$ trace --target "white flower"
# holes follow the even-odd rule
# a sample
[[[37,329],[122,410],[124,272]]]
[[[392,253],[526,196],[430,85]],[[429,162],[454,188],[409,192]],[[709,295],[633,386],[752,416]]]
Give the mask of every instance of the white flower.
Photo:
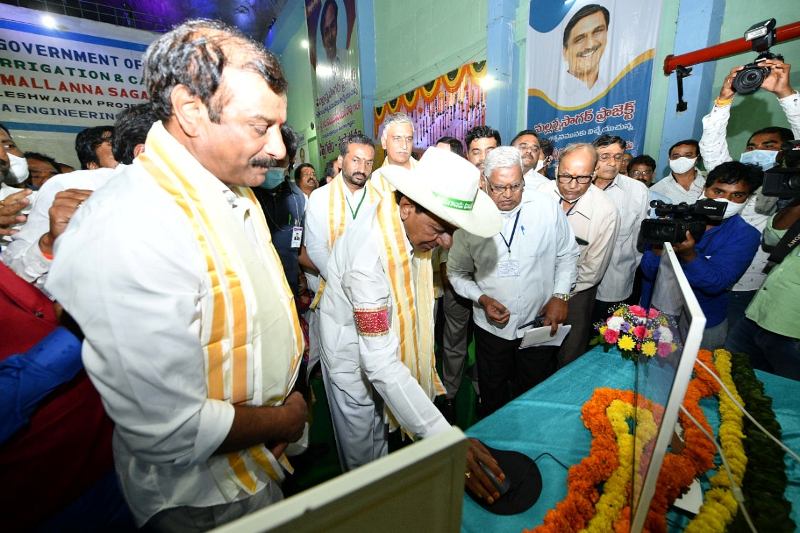
[[[607,319],[607,327],[616,331],[620,330],[621,326],[624,322],[624,318],[616,316],[612,316]]]
[[[672,333],[670,329],[664,326],[660,326],[658,329],[659,333],[659,343],[669,343],[673,341],[673,337]]]

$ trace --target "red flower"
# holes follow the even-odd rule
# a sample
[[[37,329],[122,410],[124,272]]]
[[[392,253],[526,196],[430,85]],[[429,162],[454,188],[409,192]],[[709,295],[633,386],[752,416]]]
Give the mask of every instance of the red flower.
[[[646,328],[644,325],[640,325],[633,328],[632,332],[634,336],[635,337],[639,339],[644,339],[644,338],[646,334]]]
[[[615,344],[619,338],[619,332],[615,330],[608,328],[604,334],[604,341],[610,344]]]
[[[644,317],[648,316],[646,310],[642,307],[637,305],[633,305],[629,307],[629,311],[634,315],[640,317]]]

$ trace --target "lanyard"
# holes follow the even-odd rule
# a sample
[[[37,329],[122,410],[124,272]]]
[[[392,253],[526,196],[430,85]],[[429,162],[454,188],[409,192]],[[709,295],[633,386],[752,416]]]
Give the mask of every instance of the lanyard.
[[[347,204],[352,216],[352,218],[354,221],[364,201],[366,195],[367,189],[366,191],[366,184],[363,188],[363,193],[361,198],[355,210],[353,210],[350,204],[349,199],[345,193],[345,197]]]
[[[567,202],[570,206],[570,208],[565,212],[565,216],[570,216],[571,214],[578,202],[578,200],[574,201],[576,202],[571,203]],[[566,200],[559,196],[558,202],[559,208],[562,208],[561,203],[566,201]]]
[[[500,231],[500,235],[504,242],[507,248],[509,255],[511,254],[511,245],[514,238],[517,225],[521,211],[521,207],[516,215],[510,238],[508,241]]]

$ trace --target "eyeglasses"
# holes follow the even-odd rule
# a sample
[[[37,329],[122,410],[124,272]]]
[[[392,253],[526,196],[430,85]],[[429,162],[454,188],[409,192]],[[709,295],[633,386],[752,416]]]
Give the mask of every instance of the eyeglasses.
[[[521,152],[539,152],[540,150],[540,146],[538,145],[529,144],[525,143],[521,143],[516,146],[517,149]]]
[[[649,170],[636,170],[631,172],[631,177],[647,177],[653,174],[653,171]]]
[[[598,156],[598,159],[602,161],[607,161],[611,159],[618,162],[622,161],[624,154],[617,154],[603,153]]]
[[[521,190],[524,186],[524,182],[518,182],[513,184],[502,186],[495,185],[487,180],[489,190],[492,194],[499,195],[508,192],[515,193]]]
[[[592,175],[575,176],[565,173],[557,175],[557,178],[560,183],[567,184],[571,183],[572,180],[576,180],[580,184],[585,184],[590,183],[592,179]]]

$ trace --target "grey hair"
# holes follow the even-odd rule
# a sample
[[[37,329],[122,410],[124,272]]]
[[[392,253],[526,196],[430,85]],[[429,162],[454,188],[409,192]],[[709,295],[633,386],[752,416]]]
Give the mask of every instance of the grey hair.
[[[407,124],[411,125],[412,133],[414,132],[414,127],[413,123],[411,119],[407,114],[401,112],[389,115],[384,122],[382,137],[386,136],[389,128],[393,125],[398,124]]]
[[[589,152],[593,159],[592,168],[596,167],[598,155],[595,147],[590,143],[572,143],[562,150],[559,155],[559,162],[565,157],[571,153],[580,150],[585,150]]]
[[[520,151],[517,148],[509,146],[499,146],[488,153],[484,162],[484,168],[483,173],[484,177],[489,178],[494,170],[498,168],[509,168],[517,166],[522,173],[523,169]]]

